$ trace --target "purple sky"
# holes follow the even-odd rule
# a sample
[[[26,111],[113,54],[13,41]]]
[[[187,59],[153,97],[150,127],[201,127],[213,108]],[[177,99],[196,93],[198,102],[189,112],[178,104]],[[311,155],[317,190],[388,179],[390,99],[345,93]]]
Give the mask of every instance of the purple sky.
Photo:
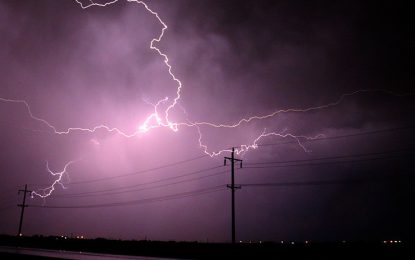
[[[154,0],[145,2],[168,26],[163,39],[154,45],[168,56],[172,71],[183,84],[180,100],[170,111],[170,120],[177,123],[208,122],[214,124],[234,124],[244,118],[267,115],[279,110],[317,107],[338,101],[344,94],[363,91],[343,98],[337,105],[305,112],[284,112],[263,120],[254,120],[232,129],[199,126],[209,153],[253,142],[263,131],[304,136],[325,135],[318,140],[308,141],[299,137],[307,152],[291,137],[270,136],[259,139],[259,148],[238,155],[244,162],[244,169],[236,172],[236,184],[268,183],[273,186],[245,186],[237,192],[237,240],[275,240],[409,239],[415,228],[410,206],[415,195],[411,184],[414,179],[411,149],[415,142],[413,137],[414,35],[413,18],[408,7],[399,1],[392,6],[384,4],[362,4],[357,1],[320,2],[296,1],[231,1]],[[120,1],[105,7],[92,6],[84,10],[76,1],[22,1],[0,0],[0,233],[16,234],[20,210],[16,205],[23,197],[16,194],[26,183],[32,191],[47,187],[57,179],[47,171],[46,160],[53,172],[61,172],[68,161],[82,159],[69,166],[62,180],[67,190],[58,185],[52,195],[44,200],[37,197],[28,200],[28,205],[42,205],[46,207],[29,207],[25,214],[23,234],[72,235],[128,239],[230,241],[230,191],[225,189],[230,180],[230,167],[223,167],[223,154],[210,158],[200,146],[198,128],[182,126],[176,133],[167,127],[157,128],[130,138],[102,129],[93,132],[75,131],[62,135],[55,134],[47,125],[32,118],[23,103],[6,102],[11,99],[27,101],[34,115],[47,121],[59,131],[74,127],[91,129],[102,124],[133,134],[155,108],[151,105],[166,97],[173,101],[178,85],[170,76],[161,56],[150,48],[150,41],[160,35],[163,25],[141,4]],[[75,208],[79,206],[103,204],[109,207]],[[194,192],[206,189],[212,193],[200,195]],[[290,163],[262,164],[256,163],[286,161]]]

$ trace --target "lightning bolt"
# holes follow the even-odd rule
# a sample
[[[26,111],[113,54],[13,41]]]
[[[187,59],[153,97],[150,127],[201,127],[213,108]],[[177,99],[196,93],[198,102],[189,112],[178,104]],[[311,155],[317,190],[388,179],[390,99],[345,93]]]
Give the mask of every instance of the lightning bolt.
[[[46,161],[46,168],[49,173],[53,176],[57,176],[57,178],[49,187],[42,189],[37,190],[39,191],[32,191],[31,193],[31,197],[37,196],[41,198],[45,198],[51,195],[54,190],[56,185],[60,185],[63,189],[67,189],[61,181],[65,173],[67,173],[67,168],[72,164],[80,160],[74,160],[67,163],[66,163],[62,171],[58,172],[55,172],[50,169],[48,161]]]
[[[266,128],[262,133],[252,141],[252,144],[242,144],[234,149],[234,152],[239,155],[248,151],[253,150],[258,148],[258,143],[261,139],[265,137],[274,136],[282,138],[291,138],[295,139],[297,144],[303,149],[303,151],[308,153],[311,152],[301,141],[301,139],[308,140],[313,140],[325,137],[322,133],[315,136],[296,135],[289,133],[284,133],[287,131],[286,129],[280,132],[266,132]],[[195,124],[198,131],[199,136],[198,140],[199,146],[203,149],[204,153],[212,157],[218,156],[226,152],[232,152],[232,148],[220,150],[216,152],[209,152],[207,145],[202,142],[202,134],[199,125]]]
[[[132,134],[123,134],[127,137],[131,137],[136,135],[139,133],[143,133],[147,132],[151,129],[161,127],[167,127],[174,131],[178,131],[177,123],[175,123],[169,120],[169,114],[170,110],[174,108],[179,101],[182,87],[182,83],[175,75],[172,71],[172,66],[170,65],[168,56],[155,46],[155,43],[159,43],[163,39],[164,34],[168,27],[166,23],[159,17],[158,13],[149,8],[149,7],[145,2],[137,0],[126,0],[129,2],[134,2],[143,6],[150,13],[156,17],[159,22],[162,26],[161,32],[157,38],[153,38],[150,43],[150,48],[158,53],[162,57],[167,68],[168,72],[171,77],[177,84],[176,95],[170,105],[166,108],[164,112],[164,116],[160,116],[158,109],[159,105],[168,101],[168,97],[158,101],[154,108],[154,112],[145,119],[143,124],[139,126],[138,130]],[[96,3],[91,0],[88,5],[83,5],[79,0],[75,0],[84,10],[92,6],[104,7],[115,3],[119,1],[116,0],[102,4]],[[156,124],[151,124],[154,120]]]
[[[95,126],[91,128],[71,127],[64,130],[57,129],[53,124],[42,118],[37,116],[33,113],[29,103],[24,100],[17,100],[0,97],[0,101],[10,103],[23,104],[32,119],[41,123],[48,127],[54,134],[65,135],[75,132],[86,132],[93,133],[101,129],[105,130],[110,133],[114,133],[125,137],[130,138],[144,134],[155,128],[164,127],[176,132],[182,127],[192,127],[196,128],[199,136],[198,140],[200,148],[208,155],[213,157],[232,150],[230,149],[225,149],[214,152],[209,151],[208,145],[204,143],[200,126],[215,128],[236,128],[252,122],[275,117],[282,113],[304,113],[317,110],[328,109],[337,106],[348,97],[366,92],[376,92],[380,91],[395,95],[389,91],[377,89],[363,89],[348,93],[343,94],[335,101],[327,104],[305,108],[298,108],[280,109],[268,114],[251,116],[247,118],[243,118],[233,124],[217,124],[203,121],[187,122],[175,122],[170,120],[169,112],[176,107],[181,97],[182,83],[174,74],[167,55],[155,45],[161,41],[168,26],[160,17],[157,12],[153,11],[144,1],[134,0],[126,0],[129,2],[134,2],[141,5],[158,20],[162,27],[160,34],[150,42],[150,49],[154,51],[163,58],[164,63],[171,78],[177,85],[175,98],[165,97],[152,105],[154,109],[152,113],[146,117],[136,130],[131,133],[127,133],[116,127],[111,127],[103,124]],[[265,130],[261,133],[248,144],[241,144],[234,150],[238,154],[254,149],[258,149],[258,143],[262,138],[270,137],[293,138],[305,152],[310,152],[300,140],[309,140],[322,137],[322,135],[310,136],[294,135],[286,130],[278,132],[268,132]],[[59,177],[50,186],[37,192],[32,192],[32,196],[37,196],[43,198],[50,196],[55,189],[56,184],[65,188],[61,181],[62,177],[66,172],[68,167],[76,161],[69,161],[61,172],[52,172],[47,162],[46,167],[47,171],[53,176]],[[115,0],[105,3],[96,3],[90,0],[87,5],[78,0],[74,0],[80,5],[83,10],[93,6],[100,7],[106,7],[119,1]],[[160,107],[167,104],[167,106],[163,111]]]
[[[199,126],[206,126],[216,128],[236,128],[244,124],[247,124],[253,121],[262,120],[275,117],[282,113],[304,113],[318,110],[327,109],[337,106],[343,102],[348,97],[362,93],[375,92],[379,92],[390,95],[397,96],[405,96],[408,94],[398,94],[388,90],[380,89],[360,89],[355,91],[343,94],[336,100],[330,103],[304,108],[290,108],[277,110],[269,114],[252,116],[253,117],[243,118],[233,124],[216,124],[208,122],[180,123],[177,126],[185,126],[192,127],[196,126],[198,131],[199,137],[198,141],[200,146],[206,154],[212,157],[220,155],[225,152],[231,152],[233,149],[226,149],[215,152],[208,152],[208,146],[202,142],[202,134]],[[306,140],[312,140],[324,137],[324,135],[320,134],[313,136],[296,135],[289,133],[283,133],[287,131],[287,129],[280,132],[268,132],[268,134],[265,129],[258,137],[253,140],[251,144],[242,144],[238,147],[235,148],[236,154],[240,154],[252,149],[257,149],[258,147],[257,143],[261,138],[272,136],[283,138],[291,138],[295,139],[298,145],[306,152],[312,152],[302,143],[301,139]]]

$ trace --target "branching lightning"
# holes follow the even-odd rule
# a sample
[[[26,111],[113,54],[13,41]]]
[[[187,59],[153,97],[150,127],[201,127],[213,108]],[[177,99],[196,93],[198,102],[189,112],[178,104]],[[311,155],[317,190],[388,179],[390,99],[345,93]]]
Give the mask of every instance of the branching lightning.
[[[126,0],[129,2],[134,2],[141,5],[158,20],[162,27],[160,34],[150,42],[150,49],[154,51],[163,58],[163,61],[171,78],[177,84],[176,94],[174,98],[165,97],[153,105],[154,109],[152,113],[144,119],[142,124],[132,133],[127,133],[116,127],[111,127],[103,124],[95,126],[91,128],[71,127],[64,130],[59,130],[50,122],[34,114],[28,102],[24,100],[17,100],[0,97],[0,101],[10,103],[23,104],[31,118],[43,124],[53,131],[54,134],[65,135],[75,132],[87,132],[92,133],[102,129],[110,133],[114,133],[129,138],[144,134],[155,128],[165,127],[175,132],[179,131],[179,127],[193,127],[197,129],[199,137],[198,139],[199,145],[203,152],[212,157],[217,156],[225,152],[230,152],[231,148],[218,151],[209,151],[208,145],[203,142],[203,137],[200,127],[223,128],[236,128],[254,121],[272,118],[282,113],[301,113],[330,108],[338,105],[350,96],[365,92],[381,91],[391,94],[390,92],[382,90],[367,89],[359,90],[349,93],[342,94],[336,101],[323,105],[305,108],[293,108],[277,110],[271,113],[263,115],[257,115],[241,119],[235,123],[231,124],[217,124],[203,121],[189,122],[177,122],[171,121],[169,113],[176,107],[181,97],[182,83],[173,72],[167,55],[160,50],[155,44],[159,43],[162,39],[168,27],[164,21],[159,17],[158,13],[152,10],[144,1],[134,0]],[[242,144],[235,148],[235,152],[239,154],[249,150],[258,148],[258,143],[262,138],[269,137],[293,138],[305,152],[309,151],[300,140],[316,139],[322,135],[312,136],[306,136],[296,135],[289,133],[285,130],[280,132],[267,132],[265,130],[247,144]],[[69,161],[61,172],[54,172],[50,170],[48,163],[46,165],[47,170],[51,175],[59,177],[50,186],[37,192],[32,192],[32,196],[37,196],[43,198],[50,196],[55,189],[55,185],[60,185],[65,188],[61,180],[63,175],[67,172],[67,168],[76,161]],[[80,5],[83,10],[94,6],[103,7],[116,3],[119,0],[115,0],[102,4],[93,2],[92,0],[85,4],[78,0],[74,0]],[[166,109],[160,109],[161,105],[166,106]]]
[[[169,114],[170,110],[174,108],[180,99],[180,95],[182,87],[182,82],[176,77],[172,71],[172,66],[170,65],[168,56],[153,44],[158,43],[162,40],[164,34],[168,27],[164,21],[159,17],[158,13],[149,8],[149,7],[145,2],[137,0],[126,0],[129,2],[134,2],[143,6],[150,13],[156,17],[159,22],[162,26],[161,32],[157,38],[153,38],[150,43],[150,49],[155,51],[163,58],[164,62],[168,69],[168,72],[171,77],[177,84],[176,96],[168,107],[163,111],[164,116],[160,116],[158,109],[159,105],[168,101],[170,99],[167,97],[158,101],[154,108],[154,112],[145,119],[143,124],[139,126],[138,131],[131,134],[127,134],[123,133],[126,137],[131,137],[141,133],[147,132],[151,129],[159,127],[167,127],[174,131],[178,131],[177,124],[169,120]],[[85,6],[78,0],[74,0],[84,9],[94,6],[104,7],[118,2],[118,0],[116,0],[103,4],[96,3],[92,1],[87,5]],[[155,125],[150,123],[154,121]]]
[[[67,173],[67,168],[72,164],[76,162],[75,159],[74,161],[70,161],[66,163],[62,171],[58,172],[53,171],[49,168],[49,164],[50,163],[46,162],[46,168],[49,173],[53,176],[57,176],[57,178],[49,187],[42,189],[37,190],[39,191],[32,191],[31,193],[31,197],[37,196],[41,198],[45,198],[51,195],[54,190],[56,185],[60,185],[63,189],[67,189],[66,188],[62,182],[62,179],[65,173]]]

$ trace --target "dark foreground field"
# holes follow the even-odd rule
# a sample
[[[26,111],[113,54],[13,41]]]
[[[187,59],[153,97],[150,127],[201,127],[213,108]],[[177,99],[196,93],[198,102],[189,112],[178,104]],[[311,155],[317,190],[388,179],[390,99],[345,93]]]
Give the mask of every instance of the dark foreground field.
[[[256,243],[239,243],[235,245],[214,243],[182,242],[138,241],[108,240],[106,239],[75,239],[60,237],[26,237],[0,236],[0,246],[35,248],[84,252],[91,252],[109,254],[149,256],[159,257],[189,259],[292,259],[298,257],[304,257],[308,259],[347,259],[367,257],[371,259],[414,259],[414,254],[412,253],[413,243],[403,241],[402,243],[362,242],[316,243],[311,242],[307,244],[301,243],[292,244],[287,242],[283,244],[270,242]]]

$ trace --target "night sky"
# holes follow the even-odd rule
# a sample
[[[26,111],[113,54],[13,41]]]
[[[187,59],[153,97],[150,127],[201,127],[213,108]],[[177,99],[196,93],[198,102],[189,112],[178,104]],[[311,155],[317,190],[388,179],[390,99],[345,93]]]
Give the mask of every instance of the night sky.
[[[30,190],[40,192],[59,178],[48,173],[46,162],[52,172],[60,172],[72,160],[60,182],[48,198],[28,197],[22,234],[27,235],[68,235],[105,238],[229,242],[231,226],[230,207],[230,165],[223,166],[223,156],[231,156],[228,151],[212,157],[207,155],[243,145],[252,145],[261,134],[278,133],[257,140],[257,148],[239,153],[236,157],[243,160],[243,168],[236,167],[235,182],[243,187],[236,192],[236,214],[237,240],[274,241],[408,240],[413,238],[415,230],[413,203],[415,197],[414,180],[414,101],[415,19],[406,1],[333,1],[153,0],[144,1],[168,27],[161,41],[154,45],[167,55],[174,74],[182,84],[180,99],[169,112],[169,121],[180,124],[177,131],[161,126],[142,133],[137,130],[154,110],[154,104],[168,96],[168,101],[160,104],[158,111],[162,117],[176,95],[178,83],[173,80],[163,59],[150,45],[151,40],[159,37],[163,27],[159,20],[141,4],[121,0],[105,7],[89,6],[90,1],[22,0],[0,0],[0,234],[17,234],[22,195],[16,192],[27,184]],[[279,110],[283,111],[265,119],[255,119],[232,128],[216,127],[202,123],[233,125],[245,118],[268,115]],[[67,134],[56,134],[72,128],[92,129],[100,124],[134,136],[130,137],[101,127],[93,131],[71,131]],[[11,100],[25,100],[31,109],[32,117],[24,103]]]

